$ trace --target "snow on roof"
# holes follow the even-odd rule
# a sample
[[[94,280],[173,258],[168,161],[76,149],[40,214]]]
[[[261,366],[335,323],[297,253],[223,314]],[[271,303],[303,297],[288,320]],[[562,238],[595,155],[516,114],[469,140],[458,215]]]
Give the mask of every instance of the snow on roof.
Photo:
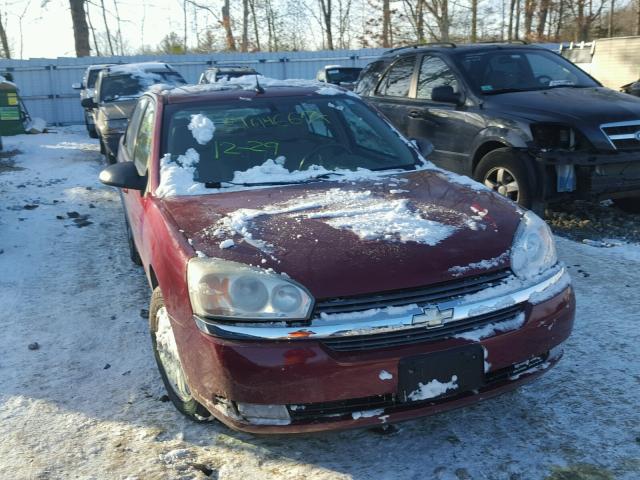
[[[135,75],[143,74],[155,71],[162,71],[171,70],[171,68],[168,64],[159,62],[142,62],[138,63],[134,63],[115,65],[109,67],[109,73],[129,73]]]

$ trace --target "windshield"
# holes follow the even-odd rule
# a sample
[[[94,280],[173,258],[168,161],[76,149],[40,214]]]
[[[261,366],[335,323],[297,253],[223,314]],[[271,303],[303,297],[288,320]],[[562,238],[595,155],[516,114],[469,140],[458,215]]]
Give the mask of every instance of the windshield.
[[[180,74],[174,71],[160,71],[158,72],[141,72],[141,75],[129,73],[103,76],[100,89],[100,101],[107,102],[134,98],[138,97],[153,84],[160,83],[174,85],[183,85],[186,83]]]
[[[90,70],[88,75],[86,88],[94,88],[95,86],[96,81],[100,72],[99,68],[94,70]]]
[[[360,68],[331,68],[326,70],[326,78],[328,83],[338,84],[342,82],[347,83],[351,83],[356,82],[360,73],[362,69]]]
[[[413,168],[417,158],[415,154],[382,119],[359,100],[343,95],[337,96],[257,98],[226,104],[218,103],[185,107],[179,104],[167,106],[165,116],[162,155],[168,154],[171,162],[184,167],[186,157],[190,166],[194,166],[193,179],[196,183],[213,184],[232,182],[250,184],[264,183],[268,177],[254,179],[242,174],[255,167],[259,170],[270,167],[286,172],[278,183],[293,183],[294,177],[299,179],[306,176],[293,171],[308,171],[316,177],[336,169],[355,170],[359,168],[378,170],[397,168]],[[193,164],[194,155],[197,161]]]
[[[562,57],[549,51],[541,50],[518,50],[500,49],[480,52],[468,52],[460,53],[454,56],[459,68],[464,71],[471,86],[476,92],[486,95],[517,91],[540,90],[562,87],[595,87],[599,85],[580,69]]]

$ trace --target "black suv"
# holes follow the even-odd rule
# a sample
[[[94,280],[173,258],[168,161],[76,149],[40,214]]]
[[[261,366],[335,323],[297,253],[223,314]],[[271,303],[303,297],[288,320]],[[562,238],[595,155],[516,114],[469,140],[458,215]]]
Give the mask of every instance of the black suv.
[[[525,44],[479,44],[458,46],[452,43],[419,45],[391,50],[363,70],[355,91],[383,112],[397,128],[410,138],[429,140],[435,148],[429,159],[441,167],[472,177],[526,207],[541,208],[546,202],[571,196],[621,198],[628,202],[636,202],[634,196],[640,195],[640,99],[608,89],[567,60],[550,50]]]

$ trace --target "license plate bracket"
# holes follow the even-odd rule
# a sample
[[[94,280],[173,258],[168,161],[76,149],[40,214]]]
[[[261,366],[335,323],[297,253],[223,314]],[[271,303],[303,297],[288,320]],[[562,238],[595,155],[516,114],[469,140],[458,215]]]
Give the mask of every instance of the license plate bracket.
[[[398,378],[398,399],[403,402],[431,399],[436,399],[449,395],[453,395],[480,388],[484,382],[484,353],[481,345],[475,344],[432,353],[404,358],[399,361]],[[440,383],[433,382],[435,380]]]

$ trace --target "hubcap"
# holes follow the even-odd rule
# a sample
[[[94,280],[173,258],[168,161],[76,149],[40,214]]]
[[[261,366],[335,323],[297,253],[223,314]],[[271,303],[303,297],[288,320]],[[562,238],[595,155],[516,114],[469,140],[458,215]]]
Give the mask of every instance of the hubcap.
[[[513,173],[504,167],[494,167],[485,174],[484,185],[493,190],[517,202],[519,195],[519,186]]]
[[[173,333],[168,314],[165,307],[161,307],[156,314],[157,328],[155,334],[157,348],[160,360],[167,377],[172,386],[175,393],[184,402],[188,401],[192,398],[178,354],[175,338]]]

